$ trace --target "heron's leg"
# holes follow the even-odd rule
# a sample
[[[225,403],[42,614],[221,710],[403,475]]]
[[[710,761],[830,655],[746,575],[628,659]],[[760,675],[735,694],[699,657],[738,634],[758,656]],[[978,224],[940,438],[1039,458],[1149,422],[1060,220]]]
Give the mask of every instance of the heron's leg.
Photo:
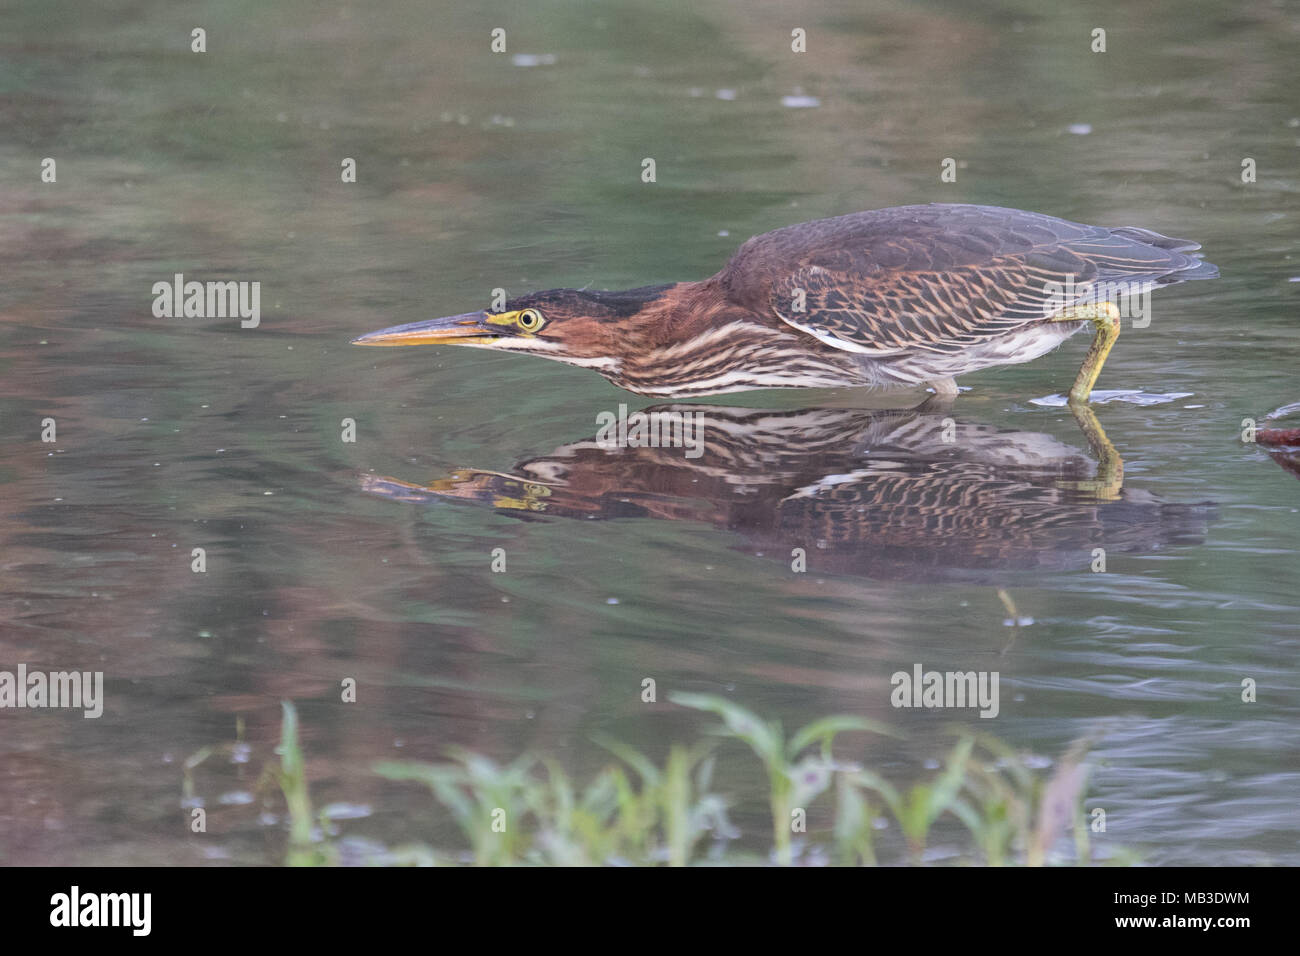
[[[1056,486],[1065,489],[1084,492],[1101,500],[1115,500],[1120,497],[1123,483],[1123,460],[1104,432],[1089,405],[1071,402],[1070,409],[1098,460],[1097,472],[1094,478],[1077,481],[1056,481]]]
[[[1069,394],[1069,401],[1072,406],[1087,404],[1092,388],[1111,349],[1120,332],[1120,311],[1114,303],[1103,302],[1094,304],[1070,307],[1053,317],[1052,321],[1072,322],[1077,321],[1088,321],[1093,324],[1096,334]]]

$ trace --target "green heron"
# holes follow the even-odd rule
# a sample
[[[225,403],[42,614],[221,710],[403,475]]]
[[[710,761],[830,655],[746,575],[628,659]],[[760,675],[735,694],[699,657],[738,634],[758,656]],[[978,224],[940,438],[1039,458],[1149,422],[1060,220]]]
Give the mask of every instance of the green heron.
[[[1218,269],[1195,254],[1200,245],[1135,227],[1102,228],[1009,208],[933,203],[870,211],[789,226],[747,240],[721,271],[709,278],[613,292],[563,289],[530,293],[509,301],[501,311],[480,311],[392,327],[356,338],[354,344],[376,346],[452,344],[537,355],[595,370],[616,385],[642,395],[676,398],[762,388],[932,385],[938,395],[955,395],[954,377],[992,366],[1025,362],[1041,356],[1087,325],[1096,327],[1095,337],[1069,394],[1072,405],[1085,404],[1121,324],[1116,302],[1177,281],[1217,277]]]

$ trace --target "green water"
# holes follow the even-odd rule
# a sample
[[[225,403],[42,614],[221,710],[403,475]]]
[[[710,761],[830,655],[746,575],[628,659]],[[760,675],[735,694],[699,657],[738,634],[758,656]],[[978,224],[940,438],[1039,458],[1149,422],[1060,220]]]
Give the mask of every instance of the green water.
[[[1300,11],[1291,3],[1174,4],[744,3],[187,4],[148,1],[108,7],[28,1],[0,8],[0,667],[103,670],[106,712],[0,711],[0,863],[278,862],[285,831],[248,797],[277,737],[281,698],[298,703],[315,800],[353,806],[342,833],[391,845],[444,832],[425,794],[372,775],[375,759],[436,756],[459,744],[505,758],[532,748],[578,771],[604,758],[589,738],[602,731],[657,753],[710,723],[700,715],[641,700],[641,686],[723,694],[792,726],[833,711],[872,716],[907,735],[854,753],[902,780],[918,778],[950,744],[950,723],[993,733],[1046,763],[1079,737],[1098,733],[1088,805],[1108,813],[1096,852],[1125,847],[1156,863],[1300,863],[1299,483],[1240,436],[1241,422],[1296,399],[1300,125]],[[774,393],[708,399],[719,440],[696,462],[634,450],[583,453],[599,412],[648,405],[588,372],[530,358],[443,349],[365,351],[346,344],[360,332],[484,306],[493,288],[624,287],[707,276],[748,236],[799,220],[929,200],[1007,205],[1105,225],[1135,224],[1198,240],[1223,277],[1158,292],[1151,327],[1122,335],[1099,386],[1192,394],[1160,405],[1105,404],[1097,415],[1126,465],[1120,500],[1100,504],[1060,489],[1094,452],[1065,410],[1030,403],[1067,388],[1084,350],[1080,339],[1035,362],[971,375],[952,410],[959,454],[929,444],[927,419],[856,408],[841,395]],[[1001,673],[999,717],[892,709],[889,675],[914,666]],[[153,317],[153,285],[175,275],[261,282],[261,322]],[[424,485],[461,469],[567,479],[527,521],[484,492],[462,500],[382,482]],[[232,742],[240,719],[253,759],[213,758],[197,775],[209,833],[192,834],[180,763],[204,746]],[[762,849],[763,784],[737,753],[720,764],[718,787],[738,798],[735,816]],[[881,473],[927,477],[951,508],[935,523]],[[852,501],[826,490],[865,468]],[[1033,623],[1010,628],[999,587]],[[792,28],[807,29],[809,53],[790,52]],[[507,30],[508,53],[489,52],[492,28]],[[189,51],[193,27],[207,29],[207,53]],[[956,183],[939,181],[943,158],[959,160]],[[358,182],[339,181],[344,157],[357,159]],[[344,679],[357,680],[358,702],[339,703]],[[808,551],[808,572],[791,571],[792,548]],[[1095,27],[1107,29],[1107,53],[1090,52]],[[57,160],[57,183],[41,182],[43,158]],[[39,441],[45,417],[57,421],[57,443]],[[641,182],[643,158],[656,159],[657,183]],[[553,56],[538,66],[516,65],[515,53]],[[190,571],[194,547],[206,549],[207,572]],[[341,442],[342,419],[356,420],[357,442]],[[1091,570],[1094,547],[1107,549],[1106,573]]]

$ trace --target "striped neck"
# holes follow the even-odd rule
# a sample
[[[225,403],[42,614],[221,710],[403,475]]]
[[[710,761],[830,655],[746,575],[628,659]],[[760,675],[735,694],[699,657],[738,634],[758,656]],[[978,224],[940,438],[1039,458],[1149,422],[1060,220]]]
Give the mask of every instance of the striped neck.
[[[852,354],[825,346],[809,336],[787,326],[774,316],[766,319],[719,297],[717,288],[707,282],[678,284],[655,303],[654,314],[643,317],[642,334],[616,368],[597,369],[613,384],[639,394],[670,398],[707,395],[755,389],[837,387],[863,384],[861,365]]]

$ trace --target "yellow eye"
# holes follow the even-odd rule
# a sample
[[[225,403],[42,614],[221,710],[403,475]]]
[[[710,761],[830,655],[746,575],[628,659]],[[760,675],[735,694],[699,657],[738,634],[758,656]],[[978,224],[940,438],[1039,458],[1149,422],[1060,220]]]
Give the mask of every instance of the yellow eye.
[[[539,311],[535,309],[525,309],[518,314],[517,321],[519,327],[525,331],[532,332],[539,330],[544,321],[543,317]]]

